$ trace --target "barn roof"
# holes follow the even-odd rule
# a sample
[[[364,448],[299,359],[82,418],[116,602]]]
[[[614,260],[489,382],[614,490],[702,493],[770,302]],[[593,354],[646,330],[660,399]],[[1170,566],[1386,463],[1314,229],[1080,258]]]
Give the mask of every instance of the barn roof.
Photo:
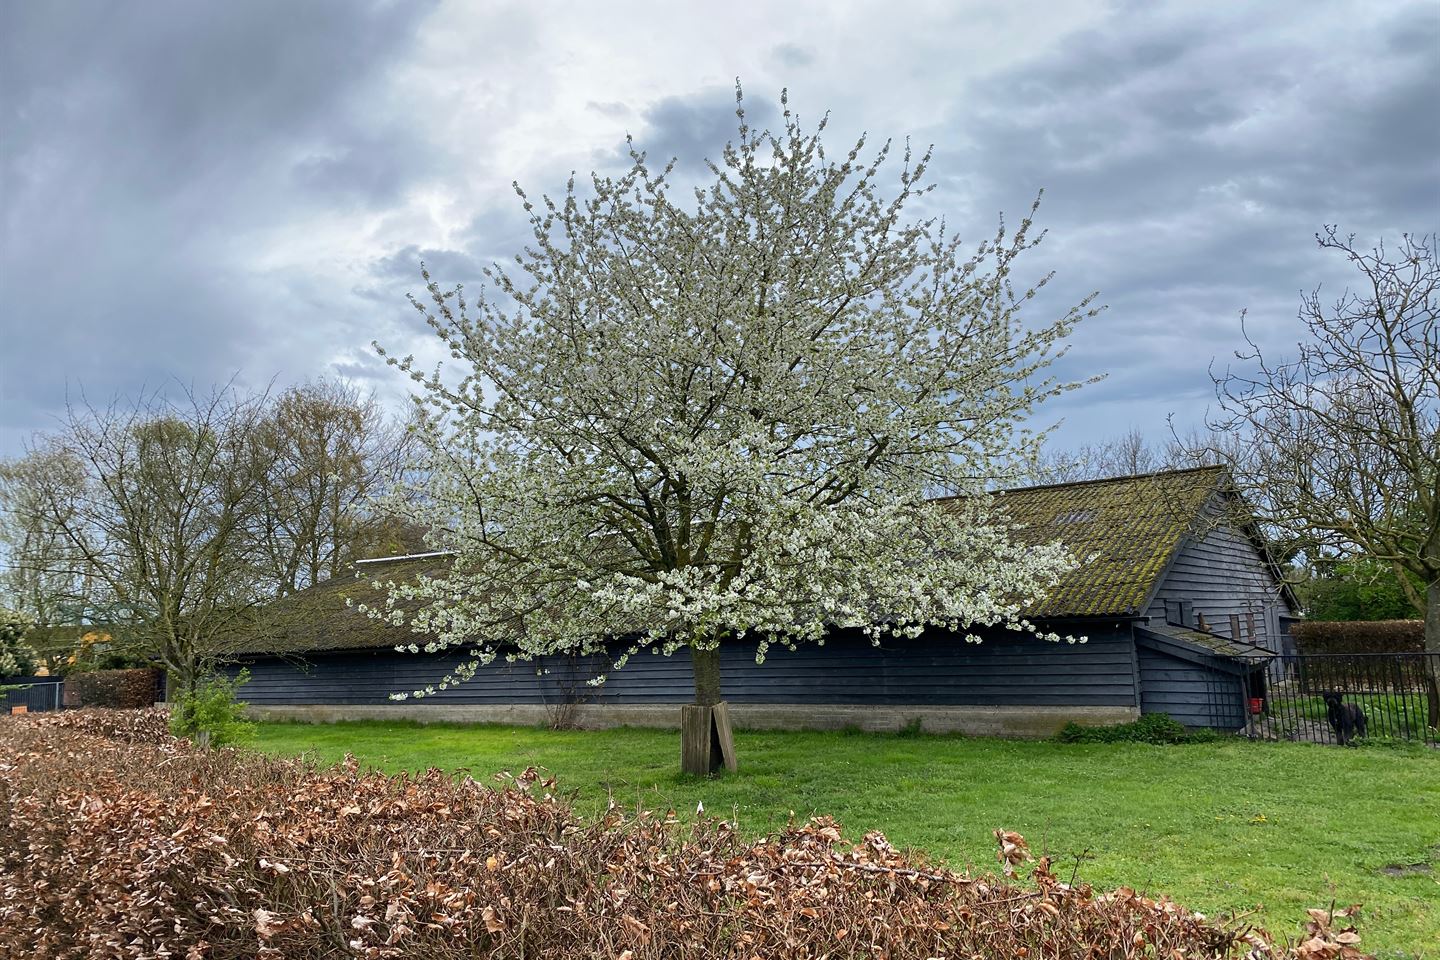
[[[1242,639],[1232,639],[1215,633],[1169,624],[1158,624],[1152,623],[1140,628],[1139,632],[1151,639],[1167,641],[1171,644],[1186,647],[1196,652],[1218,654],[1222,656],[1254,660],[1273,659],[1278,655],[1265,647]]]
[[[1021,527],[1020,536],[1033,544],[1061,541],[1071,552],[1077,563],[1040,602],[1025,611],[1028,617],[1041,618],[1124,616],[1141,612],[1185,537],[1200,530],[1206,511],[1226,482],[1223,467],[1201,467],[1105,479],[1022,488],[998,492],[995,499]]]
[[[237,648],[242,651],[285,654],[344,649],[381,648],[424,641],[407,627],[372,618],[357,608],[362,604],[383,608],[387,583],[409,581],[423,574],[441,574],[446,566],[443,553],[364,562],[353,576],[336,577],[280,598],[256,610]]]
[[[1014,489],[995,493],[997,501],[1020,527],[1019,535],[1033,544],[1061,541],[1078,562],[1043,599],[1024,613],[1033,619],[1050,619],[1134,616],[1142,611],[1186,535],[1195,532],[1208,505],[1225,484],[1223,468],[1208,467],[1099,480]],[[258,610],[241,648],[247,651],[283,654],[342,649],[379,648],[421,642],[409,628],[370,618],[356,609],[358,604],[382,605],[385,595],[384,583],[444,572],[448,564],[444,554],[423,554],[363,563],[354,577],[338,577],[279,599]]]

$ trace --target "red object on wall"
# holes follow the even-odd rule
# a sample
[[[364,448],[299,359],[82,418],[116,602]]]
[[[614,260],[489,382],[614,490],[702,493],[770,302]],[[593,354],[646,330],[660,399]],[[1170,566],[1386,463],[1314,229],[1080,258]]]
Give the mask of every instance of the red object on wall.
[[[1258,715],[1262,713],[1264,708],[1264,699],[1259,697],[1249,698],[1250,712],[1254,715]]]

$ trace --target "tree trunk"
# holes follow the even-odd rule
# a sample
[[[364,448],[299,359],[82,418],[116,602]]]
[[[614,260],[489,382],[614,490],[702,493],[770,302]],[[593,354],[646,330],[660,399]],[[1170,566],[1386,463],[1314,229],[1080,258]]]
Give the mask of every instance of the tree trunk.
[[[158,658],[166,673],[166,700],[173,703],[184,697],[194,693],[201,678],[203,666],[199,658],[189,651],[190,647],[173,641],[167,645],[168,650],[162,650]]]
[[[703,651],[691,646],[696,703],[682,707],[681,725],[682,737],[682,773],[709,775],[723,768],[730,771],[737,770],[737,765],[727,704],[721,700],[720,657],[718,648]]]
[[[1424,634],[1425,666],[1428,706],[1428,721],[1430,727],[1440,730],[1440,577],[1428,584]]]
[[[721,702],[721,678],[720,656],[718,647],[707,650],[701,650],[691,646],[691,653],[695,693],[695,704],[709,706]]]

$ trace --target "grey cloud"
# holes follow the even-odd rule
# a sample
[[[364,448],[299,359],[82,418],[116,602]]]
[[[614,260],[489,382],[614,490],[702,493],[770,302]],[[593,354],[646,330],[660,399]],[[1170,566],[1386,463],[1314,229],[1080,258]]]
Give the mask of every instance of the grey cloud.
[[[208,384],[240,370],[258,383],[335,371],[397,394],[405,388],[366,346],[419,344],[424,335],[402,298],[421,291],[420,260],[442,286],[478,286],[484,265],[508,259],[531,239],[523,209],[503,191],[483,207],[447,209],[443,246],[404,207],[415,185],[464,184],[476,171],[554,194],[570,169],[625,167],[624,130],[656,163],[677,156],[682,177],[699,177],[736,131],[732,88],[715,80],[713,63],[667,80],[663,97],[648,99],[602,75],[588,78],[582,105],[616,129],[593,155],[532,152],[542,166],[494,171],[505,150],[448,150],[452,118],[398,99],[396,77],[420,67],[417,40],[454,25],[425,22],[433,6],[343,0],[209,4],[154,0],[146,3],[0,3],[0,309],[7,342],[0,356],[0,453],[10,452],[82,383],[94,398],[176,377]],[[893,50],[857,32],[834,39],[865,54],[831,77],[832,59],[797,37],[757,37],[758,69],[774,70],[746,88],[751,126],[775,125],[779,84],[792,82],[795,108],[810,119],[833,109],[835,127],[938,144],[933,170],[942,187],[925,202],[970,238],[989,237],[1000,209],[1016,220],[1041,186],[1047,189],[1038,224],[1053,232],[1030,262],[1059,276],[1036,306],[1055,313],[1097,287],[1111,309],[1081,329],[1058,373],[1077,378],[1108,370],[1106,383],[1065,397],[1044,418],[1067,417],[1066,437],[1078,443],[1132,423],[1156,431],[1169,411],[1196,420],[1211,392],[1205,364],[1233,348],[1245,306],[1268,343],[1292,341],[1298,291],[1345,279],[1343,266],[1315,251],[1311,234],[1327,221],[1368,236],[1440,226],[1440,127],[1433,120],[1440,75],[1440,11],[1426,1],[1343,9],[1305,5],[1195,5],[1117,2],[1101,20],[1033,53],[1015,37],[1009,65],[985,75],[939,56],[960,24],[934,11],[915,17],[913,45]],[[485,20],[497,57],[449,66],[445,78],[512,111],[543,108],[554,50],[530,49],[547,36],[535,14],[515,5]],[[295,235],[337,213],[361,213],[375,227],[362,252],[323,278],[255,238]],[[885,98],[887,78],[921,69],[932,84],[937,123],[931,130],[896,129]],[[864,81],[865,97],[846,97],[852,75]],[[589,39],[623,47],[622,33]],[[963,29],[994,29],[971,17]],[[677,43],[694,24],[675,24]]]
[[[394,373],[380,356],[371,349],[356,348],[350,350],[344,359],[333,361],[330,366],[332,371],[341,377],[356,381],[368,381],[393,389]]]
[[[451,249],[425,248],[412,244],[404,246],[365,265],[363,271],[367,282],[352,289],[355,295],[387,307],[404,306],[407,294],[424,295],[422,265],[427,269],[433,281],[447,290],[461,284],[473,293],[486,284],[484,269],[493,264],[508,266],[534,237],[527,218],[518,199],[506,206],[497,206],[475,217],[457,238],[457,247]],[[537,184],[538,190],[549,184]]]
[[[256,289],[267,281],[242,265],[253,254],[240,238],[279,225],[324,203],[374,204],[393,196],[415,164],[385,149],[385,141],[404,139],[357,114],[389,62],[405,50],[424,8],[390,3],[334,3],[5,4],[0,12],[0,121],[8,133],[0,159],[0,192],[6,196],[0,254],[0,279],[7,343],[0,386],[0,448],[11,452],[61,404],[66,383],[98,398],[176,376],[203,383],[225,379],[252,360],[268,368],[285,346],[266,342],[275,313],[307,309]],[[249,372],[264,383],[272,370]]]
[[[435,170],[430,156],[415,149],[408,138],[396,138],[392,130],[378,136],[355,131],[333,136],[330,143],[295,163],[291,173],[293,189],[302,194],[311,202],[328,200],[344,204],[357,204],[370,208],[380,207],[398,200],[406,185]]]
[[[589,101],[586,108],[605,116],[618,118],[630,115],[631,111],[628,105],[622,102],[616,101],[603,102]]]
[[[518,198],[508,194],[501,202],[474,217],[463,232],[463,245],[479,263],[508,262],[534,239],[528,216],[524,211]],[[555,193],[564,184],[557,170],[554,176],[548,178],[542,171],[534,175],[536,191]]]
[[[465,251],[428,248],[423,249],[415,245],[409,245],[393,253],[378,259],[370,266],[368,273],[376,279],[391,280],[414,283],[420,280],[422,263],[428,269],[434,279],[447,286],[457,283],[472,283],[479,280],[483,266],[480,260]]]
[[[1440,80],[1440,17],[1429,7],[1414,6],[1385,23],[1358,26],[1346,39],[1348,57],[1375,67],[1349,79],[1315,71],[1333,69],[1332,36],[1289,29],[1283,11],[1258,30],[1253,17],[1176,18],[1147,7],[1127,18],[1126,28],[1088,31],[1066,38],[1052,54],[989,78],[956,110],[934,137],[943,145],[936,167],[966,176],[948,188],[968,209],[1020,211],[1034,189],[1047,189],[1039,220],[1053,235],[1035,256],[1059,273],[1046,302],[1056,307],[1098,287],[1111,309],[1082,329],[1059,372],[1077,377],[1107,370],[1110,379],[1064,402],[1072,411],[1132,405],[1136,418],[1157,429],[1167,412],[1196,423],[1212,390],[1206,367],[1213,356],[1223,365],[1239,338],[1238,312],[1248,307],[1260,336],[1279,348],[1294,341],[1298,292],[1327,279],[1344,279],[1343,265],[1316,252],[1312,234],[1325,222],[1338,222],[1365,235],[1404,229],[1427,231],[1440,220],[1440,133],[1431,121]],[[1093,429],[1094,417],[1072,417],[1082,431]]]
[[[792,69],[798,69],[811,65],[815,60],[815,53],[812,48],[791,42],[776,45],[772,50],[770,55],[784,67]]]
[[[663,98],[643,111],[640,129],[631,131],[637,148],[646,154],[652,163],[659,164],[674,158],[679,171],[694,174],[704,174],[707,160],[719,163],[724,145],[736,138],[738,129],[733,88],[714,87],[681,96]],[[780,117],[772,95],[752,89],[745,98],[746,123],[757,130],[773,127]],[[617,164],[628,165],[628,148],[622,143],[609,154],[599,158],[608,165]]]
[[[292,139],[324,144],[331,112],[340,109],[345,94],[404,43],[414,12],[392,4],[254,2],[218,5],[159,3],[138,7],[118,4],[8,5],[6,17],[17,19],[4,32],[6,119],[20,148],[6,152],[14,164],[28,167],[37,155],[64,159],[67,183],[122,190],[128,198],[174,193],[176,186],[202,178],[233,182],[268,171],[254,161],[269,146]],[[284,157],[266,158],[283,165]]]

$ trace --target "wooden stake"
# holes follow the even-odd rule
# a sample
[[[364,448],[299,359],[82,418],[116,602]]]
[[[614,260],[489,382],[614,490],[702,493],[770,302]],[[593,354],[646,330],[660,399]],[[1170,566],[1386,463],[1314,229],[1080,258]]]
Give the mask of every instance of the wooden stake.
[[[737,766],[732,730],[728,714],[728,704],[722,702],[712,705],[691,704],[682,706],[682,772],[699,775],[708,775],[722,768],[734,772]]]
[[[712,733],[712,751],[718,750],[720,762],[728,772],[735,772],[738,768],[730,719],[728,713],[728,703],[722,701],[712,707],[713,728]]]

